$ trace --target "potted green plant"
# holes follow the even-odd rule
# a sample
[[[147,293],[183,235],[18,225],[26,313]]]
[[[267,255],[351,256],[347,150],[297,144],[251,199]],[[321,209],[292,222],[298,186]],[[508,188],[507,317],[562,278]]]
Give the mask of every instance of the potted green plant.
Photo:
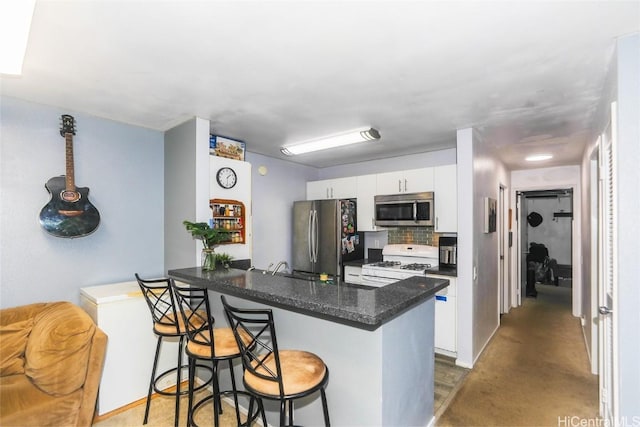
[[[229,254],[225,253],[217,253],[215,254],[216,264],[223,266],[225,268],[229,268],[230,264],[234,257]]]
[[[192,237],[201,240],[203,245],[202,258],[202,270],[215,270],[216,266],[216,255],[214,251],[215,247],[216,246],[226,240],[226,233],[216,228],[211,228],[206,222],[191,222],[186,220],[182,222],[185,226],[187,231],[191,233]]]

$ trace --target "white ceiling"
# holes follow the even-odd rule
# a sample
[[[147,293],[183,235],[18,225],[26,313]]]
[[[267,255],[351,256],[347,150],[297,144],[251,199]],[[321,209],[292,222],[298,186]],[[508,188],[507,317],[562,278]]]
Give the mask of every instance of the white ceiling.
[[[211,120],[212,132],[246,141],[248,151],[320,167],[454,147],[457,128],[477,127],[511,169],[580,163],[614,51],[615,38],[640,30],[640,1],[551,2],[417,1],[57,1],[37,0],[22,77],[1,76],[1,94],[163,131],[195,116]],[[280,145],[369,125],[381,131],[380,142],[287,158],[279,152]],[[542,164],[524,164],[524,155],[549,150],[557,157]]]

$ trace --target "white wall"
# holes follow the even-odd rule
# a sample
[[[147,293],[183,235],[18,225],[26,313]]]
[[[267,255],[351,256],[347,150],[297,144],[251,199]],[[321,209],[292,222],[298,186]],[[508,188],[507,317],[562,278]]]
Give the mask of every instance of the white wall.
[[[0,269],[0,307],[7,307],[42,301],[67,300],[79,303],[79,287],[131,280],[135,272],[147,275],[163,274],[163,135],[159,132],[101,119],[80,113],[2,97],[0,101],[0,234],[1,238]],[[76,185],[90,188],[89,198],[101,213],[101,224],[92,235],[76,239],[56,238],[46,233],[39,225],[39,211],[51,199],[43,184],[51,177],[65,174],[64,140],[59,133],[60,114],[71,114],[76,118],[77,132],[74,141]]]
[[[473,148],[474,142],[473,129],[469,128],[457,131],[457,166],[458,230],[457,251],[458,255],[457,272],[457,318],[458,323],[457,340],[457,364],[471,368],[474,362],[473,338],[474,304],[474,292],[475,286],[473,257],[474,251],[474,199]]]
[[[640,364],[637,359],[640,349],[639,331],[640,327],[640,313],[638,306],[640,299],[640,287],[638,283],[640,276],[640,264],[637,260],[640,237],[640,199],[638,195],[638,185],[640,178],[640,57],[640,34],[636,34],[619,39],[617,49],[618,145],[616,159],[618,171],[617,175],[618,189],[617,203],[618,211],[618,306],[613,308],[618,312],[619,357],[618,362],[620,381],[619,415],[629,420],[640,417],[640,409],[638,405],[638,396],[640,396]]]
[[[484,233],[484,198],[488,197],[498,200],[500,186],[510,187],[509,176],[504,166],[497,158],[490,147],[478,132],[470,128],[458,130],[457,152],[458,166],[458,320],[458,364],[471,367],[475,362],[499,326],[499,233]]]

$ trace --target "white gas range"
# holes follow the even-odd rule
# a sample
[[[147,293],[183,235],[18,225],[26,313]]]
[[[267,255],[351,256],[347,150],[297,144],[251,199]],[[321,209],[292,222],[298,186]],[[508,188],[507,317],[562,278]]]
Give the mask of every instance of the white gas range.
[[[363,285],[379,287],[413,276],[421,276],[426,274],[430,269],[438,267],[438,248],[434,246],[411,244],[390,244],[383,247],[383,261],[363,265],[361,276]]]
[[[432,276],[448,278],[450,285],[437,293],[435,299],[435,332],[434,343],[436,352],[453,357],[457,356],[457,306],[456,299],[457,278],[453,276],[443,276],[439,270],[439,251],[437,247],[424,245],[404,244],[390,244],[383,248],[383,261],[363,265],[361,273],[361,284],[374,287],[381,287],[412,276]]]

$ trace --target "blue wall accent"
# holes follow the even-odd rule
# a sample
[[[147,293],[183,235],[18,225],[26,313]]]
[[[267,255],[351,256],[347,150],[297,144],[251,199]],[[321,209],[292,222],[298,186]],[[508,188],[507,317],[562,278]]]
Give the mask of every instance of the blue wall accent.
[[[147,276],[163,274],[163,204],[163,133],[94,117],[84,114],[3,97],[0,101],[0,307],[8,307],[40,301],[67,300],[78,303],[80,287],[132,280],[135,271]],[[90,188],[89,198],[100,212],[103,221],[92,235],[75,239],[64,239],[50,236],[39,225],[39,213],[50,197],[43,185],[50,177],[65,174],[65,143],[59,132],[60,114],[71,114],[76,118],[77,132],[74,141],[76,185]]]

